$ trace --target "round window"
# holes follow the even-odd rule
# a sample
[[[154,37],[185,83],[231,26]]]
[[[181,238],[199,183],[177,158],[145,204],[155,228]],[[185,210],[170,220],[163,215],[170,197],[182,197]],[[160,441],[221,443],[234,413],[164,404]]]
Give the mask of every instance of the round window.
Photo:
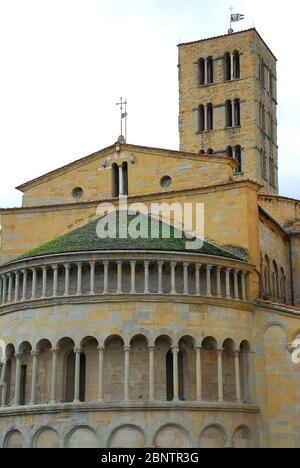
[[[164,176],[161,180],[161,186],[166,189],[171,187],[172,183],[172,178],[169,176]]]
[[[81,187],[77,187],[73,189],[72,194],[73,198],[77,199],[81,199],[83,197],[83,193],[84,193],[82,188]]]

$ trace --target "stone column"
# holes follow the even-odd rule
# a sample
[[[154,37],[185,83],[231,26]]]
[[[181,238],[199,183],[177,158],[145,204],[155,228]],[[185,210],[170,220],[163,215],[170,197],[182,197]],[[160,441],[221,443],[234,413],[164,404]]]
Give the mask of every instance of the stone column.
[[[2,407],[6,407],[7,405],[7,393],[6,376],[7,366],[8,356],[5,356],[4,362],[3,363],[1,375],[1,379],[0,380],[3,385],[2,390],[1,405]]]
[[[222,297],[221,280],[221,273],[222,267],[218,266],[217,266],[217,297],[220,298]]]
[[[196,264],[195,267],[195,281],[196,291],[196,295],[201,295],[201,289],[200,276],[201,264]]]
[[[90,295],[95,295],[95,271],[96,263],[95,261],[91,261],[90,264]]]
[[[7,300],[7,276],[5,275],[2,276],[3,281],[2,292],[2,303],[5,304]]]
[[[239,360],[240,358],[240,354],[238,350],[236,350],[235,353],[235,373],[236,391],[236,400],[239,404],[241,401],[241,393],[240,374],[240,364]]]
[[[26,301],[27,297],[27,270],[23,269],[22,272],[23,277],[22,280],[23,281],[22,288],[22,301]]]
[[[31,350],[32,362],[32,377],[31,396],[30,405],[36,405],[37,403],[37,376],[38,358],[39,354],[40,356],[40,351],[38,350],[33,350],[32,352]]]
[[[207,265],[206,268],[206,277],[207,293],[207,297],[212,297],[211,282],[211,275],[212,265]]]
[[[171,293],[172,295],[176,295],[176,270],[177,262],[171,262]]]
[[[117,260],[117,289],[116,293],[118,294],[122,294],[122,273],[123,261],[119,260],[118,262]]]
[[[51,384],[51,400],[50,404],[52,404],[52,405],[57,403],[57,368],[58,354],[59,350],[57,348],[53,348],[51,349],[52,357],[52,365]]]
[[[70,273],[71,265],[69,263],[65,263],[67,264],[64,264],[65,272],[65,283],[64,292],[64,296],[69,296],[70,294]]]
[[[234,298],[235,300],[239,300],[239,296],[238,279],[238,275],[239,271],[238,270],[234,270]]]
[[[202,373],[201,358],[201,354],[202,348],[199,346],[197,346],[196,349],[196,397],[197,401],[202,401]]]
[[[230,278],[231,269],[232,268],[227,268],[226,271],[226,298],[228,299],[232,299],[231,296]]]
[[[163,268],[164,262],[162,261],[158,261],[158,294],[163,294]]]
[[[155,346],[148,346],[149,352],[149,399],[152,403],[154,401],[155,397],[154,375],[154,356]]]
[[[12,273],[8,273],[8,303],[11,303],[12,301],[12,294],[13,282],[13,278]]]
[[[129,346],[124,346],[125,360],[125,364],[124,383],[124,399],[125,401],[129,401],[129,381],[130,361],[130,351],[131,347]]]
[[[74,350],[75,356],[75,376],[74,395],[74,403],[80,403],[80,359],[82,351],[82,348],[78,347],[76,348],[75,346]]]
[[[144,261],[144,278],[145,282],[144,287],[144,294],[150,294],[149,287],[149,269],[150,261]]]
[[[179,348],[178,346],[174,346],[172,347],[173,359],[173,399],[174,401],[178,401],[179,399],[179,388],[178,369],[178,360]]]
[[[123,174],[123,169],[121,164],[119,167],[119,192],[120,196],[123,196],[124,195],[124,191]]]
[[[188,275],[188,271],[189,263],[185,262],[184,262],[183,266],[184,274],[184,295],[188,295],[189,293]]]
[[[218,400],[219,402],[223,402],[224,398],[223,393],[223,368],[222,363],[223,349],[219,349],[218,351],[217,349],[217,357],[218,377]]]
[[[108,294],[108,281],[109,265],[109,261],[105,261],[103,262],[104,270],[104,286],[103,293],[104,295]]]
[[[42,266],[42,299],[45,299],[47,296],[47,272],[48,274],[47,266]]]
[[[15,406],[20,406],[20,402],[21,394],[20,396],[21,390],[21,360],[23,356],[23,354],[21,353],[17,353],[15,354],[16,366],[15,386],[15,400],[14,402]]]
[[[58,281],[58,265],[52,265],[53,273],[53,297],[57,297]]]
[[[247,301],[246,284],[246,279],[247,273],[246,271],[242,271],[241,279],[242,283],[242,299],[245,303]]]
[[[101,404],[104,400],[104,355],[105,347],[103,346],[98,346],[99,356],[99,372],[98,391],[98,400]]]
[[[20,274],[18,270],[16,273],[15,271],[15,292],[14,301],[16,304],[19,300],[19,282]]]
[[[82,263],[78,262],[80,263],[77,263],[77,290],[76,295],[78,296],[82,295]]]
[[[37,277],[37,273],[36,268],[33,268],[31,269],[32,273],[32,287],[31,300],[34,300],[36,297],[36,293]]]
[[[131,270],[131,287],[130,294],[135,294],[136,292],[136,261],[134,260],[130,262]]]
[[[2,298],[3,284],[3,280],[1,275],[0,278],[0,303],[2,303]]]

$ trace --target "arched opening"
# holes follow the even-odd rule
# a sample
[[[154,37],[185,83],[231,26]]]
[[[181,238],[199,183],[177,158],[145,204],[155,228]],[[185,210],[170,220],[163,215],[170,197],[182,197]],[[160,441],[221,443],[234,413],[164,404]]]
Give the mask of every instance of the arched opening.
[[[20,345],[19,352],[22,356],[20,362],[20,385],[19,402],[21,406],[25,406],[25,405],[29,404],[30,400],[31,392],[31,386],[32,364],[32,359],[31,355],[32,347],[30,343],[25,342]]]
[[[242,171],[242,151],[240,146],[239,145],[235,147],[235,152],[234,150],[235,155],[235,159],[238,164],[238,166],[235,170],[235,173],[241,173]]]
[[[180,351],[179,356],[179,384],[180,386],[179,391],[180,399],[187,401],[196,401],[196,371],[195,373],[196,365],[195,340],[190,336],[185,336],[180,339],[179,344]],[[182,361],[182,367],[181,364],[181,359]]]
[[[110,337],[105,341],[104,362],[104,373],[105,377],[104,384],[104,396],[106,400],[111,401],[124,401],[124,342],[122,338],[114,335]]]
[[[240,55],[238,51],[235,51],[233,55],[233,73],[234,79],[239,79],[240,77]]]
[[[130,346],[131,346],[130,355],[130,374],[129,378],[130,388],[130,399],[136,401],[144,401],[148,400],[149,396],[149,357],[148,342],[145,336],[138,335],[131,339]]]
[[[240,103],[240,99],[235,99],[234,104],[234,123],[236,127],[239,127],[241,124],[241,114]]]
[[[203,86],[205,83],[205,60],[202,58],[200,58],[198,62],[198,80],[199,86]]]
[[[233,119],[232,106],[232,102],[231,100],[227,100],[226,103],[225,108],[226,106],[226,127],[228,127],[229,128],[233,126]]]
[[[250,345],[248,341],[243,341],[240,346],[240,352],[239,356],[240,366],[240,372],[241,394],[241,401],[244,403],[251,403],[252,399],[250,392],[250,381],[252,377],[251,374],[250,363],[251,349]]]
[[[123,195],[128,195],[128,164],[127,162],[123,162],[122,166],[123,180]]]
[[[208,84],[212,84],[214,81],[214,74],[213,63],[213,59],[211,56],[207,58],[207,82]]]
[[[229,157],[233,157],[233,150],[232,146],[228,146],[227,149],[227,154]]]
[[[201,368],[202,378],[202,397],[204,401],[218,401],[218,381],[217,358],[217,350],[218,346],[216,341],[213,337],[208,337],[203,340],[202,345],[201,360],[202,364]]]
[[[208,131],[212,131],[214,126],[213,115],[213,106],[210,102],[208,105],[207,103],[207,129]]]
[[[40,353],[38,357],[37,385],[36,396],[36,403],[46,404],[50,402],[51,396],[51,387],[52,365],[52,356],[51,349],[52,345],[48,340],[44,339],[37,344],[36,348]]]
[[[209,148],[207,152],[207,154],[208,154],[212,155],[214,152],[215,151],[211,148]]]
[[[230,81],[231,79],[231,56],[229,52],[227,53],[226,53],[224,57],[225,71],[225,79],[226,81]]]
[[[200,105],[198,111],[198,132],[204,132],[205,130],[205,109],[203,105]]]
[[[92,402],[93,401],[97,401],[99,397],[99,391],[97,383],[97,378],[99,374],[99,352],[97,348],[99,344],[96,338],[92,337],[86,337],[82,340],[81,345],[85,358],[85,390],[84,401]],[[81,361],[81,369],[83,364]]]
[[[112,196],[114,197],[118,197],[119,195],[119,168],[117,164],[115,162],[112,166]]]
[[[223,389],[224,401],[236,401],[236,392],[235,371],[235,353],[234,355],[235,348],[235,344],[231,339],[227,339],[223,345],[222,363],[223,377]]]

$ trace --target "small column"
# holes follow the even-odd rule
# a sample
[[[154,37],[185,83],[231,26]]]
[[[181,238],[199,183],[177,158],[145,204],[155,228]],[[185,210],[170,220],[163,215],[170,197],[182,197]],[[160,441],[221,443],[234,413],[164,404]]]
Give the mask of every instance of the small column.
[[[222,363],[223,349],[218,349],[220,350],[217,350],[218,376],[218,400],[219,402],[223,402],[224,397],[223,396],[223,376]]]
[[[155,346],[148,346],[149,352],[149,399],[150,401],[154,401],[155,397],[154,376],[154,356]]]
[[[22,277],[23,282],[22,289],[22,301],[26,301],[27,297],[27,270],[23,269],[22,271],[23,279]]]
[[[78,296],[82,295],[82,263],[78,262],[80,263],[77,263],[77,290],[76,295]]]
[[[12,273],[8,273],[8,303],[11,303],[12,301],[12,292],[13,282],[13,278]]]
[[[5,356],[5,359],[3,363],[0,381],[3,383],[2,392],[1,403],[1,407],[6,407],[7,405],[7,393],[6,376],[7,366],[8,356]]]
[[[239,271],[238,270],[234,270],[234,298],[235,300],[239,300],[239,294],[238,281],[238,277]]]
[[[16,304],[19,300],[19,284],[20,272],[18,271],[16,272],[15,273],[15,292],[14,301]]]
[[[36,268],[33,268],[31,269],[32,273],[32,287],[31,300],[34,300],[36,297],[36,293],[37,277],[37,273]]]
[[[178,401],[179,399],[179,389],[178,370],[178,358],[179,348],[178,346],[174,346],[172,347],[173,359],[173,399],[174,401]]]
[[[103,262],[104,270],[104,286],[103,293],[104,295],[108,294],[108,281],[109,265],[109,261],[105,261]]]
[[[120,196],[123,196],[124,195],[124,191],[123,174],[123,169],[121,164],[119,167],[119,192]]]
[[[125,364],[124,383],[124,399],[125,401],[129,401],[129,383],[130,355],[130,351],[131,347],[129,346],[124,346],[125,360]]]
[[[130,262],[131,270],[131,287],[130,294],[135,294],[136,292],[136,261],[134,260]]]
[[[53,273],[53,297],[57,297],[58,281],[58,265],[52,265]]]
[[[65,263],[67,264],[64,264],[65,272],[65,283],[64,292],[64,296],[66,296],[66,297],[70,295],[70,273],[71,265],[69,263]]]
[[[40,351],[38,350],[33,350],[32,352],[31,350],[32,362],[32,377],[31,396],[30,405],[36,405],[37,403],[37,374],[38,356],[40,355]]]
[[[2,305],[2,298],[3,284],[3,280],[1,275],[0,278],[0,302]]]
[[[150,294],[149,285],[149,269],[150,261],[144,261],[144,278],[145,282],[144,287],[144,294]]]
[[[201,358],[201,354],[202,348],[199,346],[197,346],[196,349],[196,397],[197,401],[201,401],[202,399],[202,377]]]
[[[3,281],[2,294],[2,303],[5,304],[7,300],[7,276],[5,275],[2,276]]]
[[[57,399],[56,393],[57,383],[57,368],[58,354],[59,350],[57,348],[53,348],[51,349],[52,357],[52,365],[51,384],[51,400],[50,404],[54,405],[55,404],[57,403],[56,399]]]
[[[90,295],[95,295],[95,271],[96,263],[95,261],[91,261],[90,264]]]
[[[236,391],[236,400],[239,404],[241,401],[241,392],[240,373],[240,365],[239,358],[240,354],[238,350],[236,350],[235,353],[235,373]]]
[[[201,264],[196,264],[195,267],[195,281],[196,291],[196,295],[201,295],[201,289],[200,276]]]
[[[211,275],[212,265],[207,265],[206,268],[206,277],[207,293],[207,297],[212,297],[211,282]]]
[[[15,355],[16,363],[16,367],[15,386],[15,400],[14,402],[15,406],[20,406],[20,400],[21,394],[20,396],[21,386],[21,360],[23,356],[23,354],[21,353],[16,353]]]
[[[188,271],[189,263],[185,262],[184,262],[183,266],[184,274],[184,295],[188,295],[189,293],[188,275]]]
[[[241,279],[242,285],[242,299],[245,303],[247,301],[246,284],[246,279],[247,273],[246,271],[242,271]]]
[[[163,268],[164,262],[162,261],[158,261],[158,294],[163,294]]]
[[[75,377],[74,396],[74,402],[72,403],[80,403],[80,359],[82,351],[82,348],[78,347],[74,347],[75,359]]]
[[[47,272],[48,274],[47,266],[42,266],[42,299],[45,299],[47,296]]]
[[[177,262],[171,262],[171,293],[172,295],[176,295],[177,294],[176,289],[176,270]]]
[[[231,268],[227,268],[226,271],[226,298],[228,299],[232,299],[231,295],[230,278]]]
[[[97,348],[99,352],[99,386],[98,391],[99,395],[98,400],[99,402],[103,402],[104,400],[104,354],[105,348],[104,346],[100,346]]]
[[[222,267],[218,266],[217,267],[217,297],[220,298],[222,297],[221,282],[221,273]]]
[[[122,294],[122,273],[123,261],[119,260],[118,262],[117,260],[117,289],[116,293],[118,294]]]

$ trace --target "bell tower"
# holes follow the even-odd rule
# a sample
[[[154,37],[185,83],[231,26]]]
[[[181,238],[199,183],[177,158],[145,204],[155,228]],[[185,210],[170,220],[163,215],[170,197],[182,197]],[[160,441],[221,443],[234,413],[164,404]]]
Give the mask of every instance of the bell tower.
[[[235,173],[236,180],[250,179],[264,186],[265,191],[278,194],[278,157],[277,134],[277,83],[276,72],[277,62],[276,58],[255,29],[245,31],[179,45],[179,116],[180,150],[190,152],[227,154],[238,161],[239,167]]]

